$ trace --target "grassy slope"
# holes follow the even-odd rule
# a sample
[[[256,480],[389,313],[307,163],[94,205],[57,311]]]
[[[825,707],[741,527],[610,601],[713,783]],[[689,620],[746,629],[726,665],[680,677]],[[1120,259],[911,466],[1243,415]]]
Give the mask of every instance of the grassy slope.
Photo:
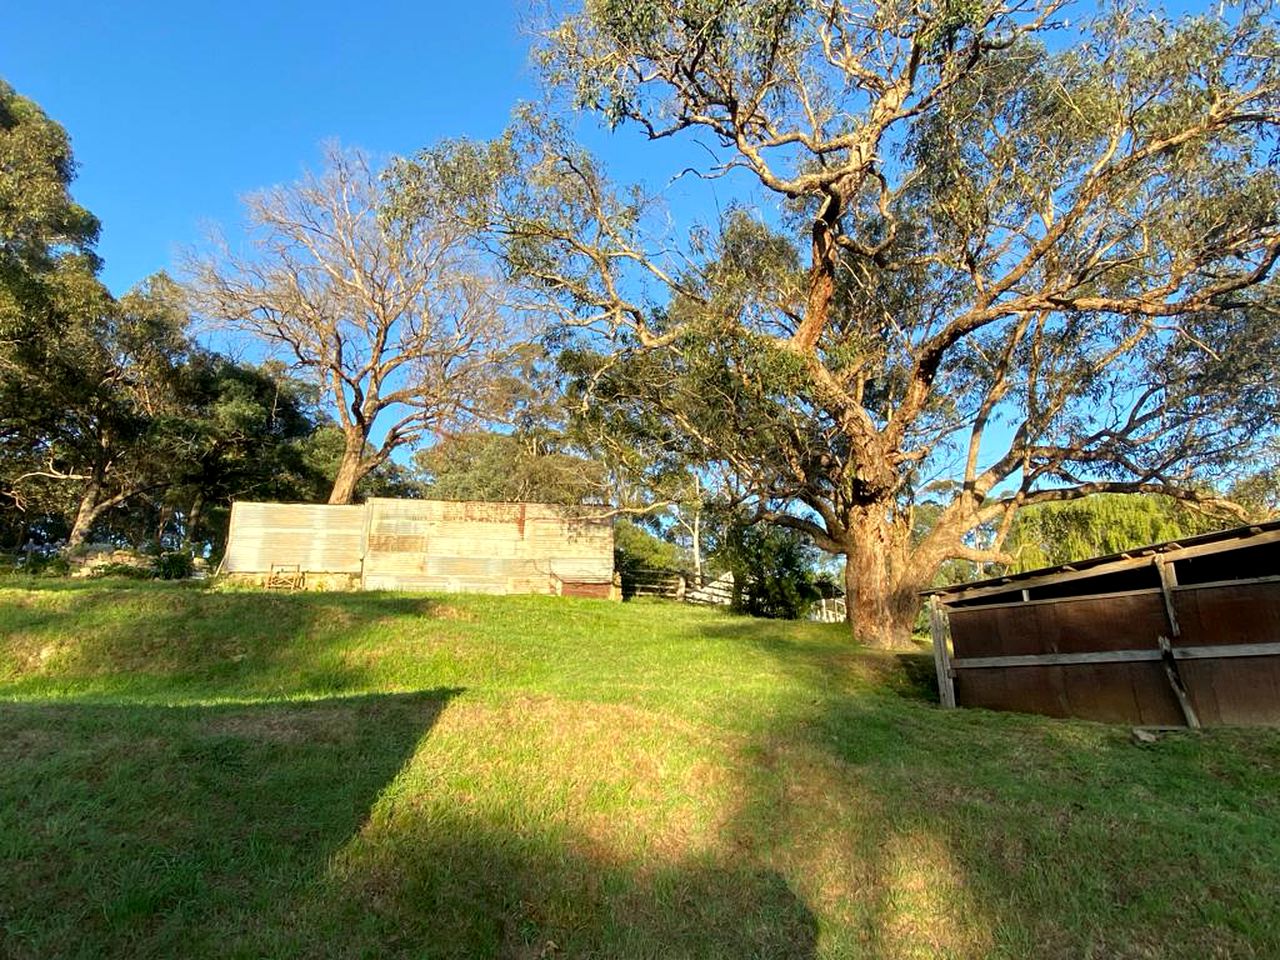
[[[917,679],[931,664],[850,648],[840,627],[751,621],[690,608],[531,598],[269,595],[154,585],[8,584],[0,583],[0,956],[855,957],[1271,957],[1280,955],[1280,732],[1216,731],[1134,746],[1123,729],[972,711],[942,712],[926,700]]]

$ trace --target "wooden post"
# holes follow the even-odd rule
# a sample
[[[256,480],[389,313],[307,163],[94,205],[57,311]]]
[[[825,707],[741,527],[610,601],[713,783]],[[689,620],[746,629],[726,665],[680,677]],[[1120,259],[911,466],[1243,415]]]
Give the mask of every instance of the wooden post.
[[[1188,728],[1200,728],[1201,724],[1185,686],[1177,660],[1174,655],[1170,638],[1161,634],[1157,639],[1162,655],[1162,659],[1167,678]],[[1173,565],[1167,562],[1164,557],[1158,555],[1153,559],[1160,578],[1163,599],[1171,637],[1176,638],[1180,636],[1180,628],[1174,603],[1173,588],[1177,583],[1176,571]]]
[[[1197,730],[1201,725],[1182,680],[1176,658],[1174,657],[1169,639],[1162,635],[1158,639],[1162,654],[1162,660],[1170,686],[1174,693],[1187,726]]]
[[[949,627],[946,613],[943,605],[935,595],[930,600],[930,619],[935,661],[941,705],[945,708],[954,708],[956,704],[954,686],[946,644]]]
[[[1177,584],[1176,568],[1162,557],[1156,556],[1155,563],[1159,574],[1163,599],[1172,637],[1180,637],[1180,627],[1177,617],[1172,590]]]

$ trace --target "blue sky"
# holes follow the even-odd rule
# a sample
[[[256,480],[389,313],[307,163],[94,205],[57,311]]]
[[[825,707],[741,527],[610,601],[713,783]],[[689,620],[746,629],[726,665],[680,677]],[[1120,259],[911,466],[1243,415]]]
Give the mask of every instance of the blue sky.
[[[117,294],[173,260],[176,252],[201,240],[210,222],[232,226],[239,217],[238,198],[250,190],[295,179],[304,167],[317,163],[319,143],[333,137],[380,154],[406,153],[446,136],[490,137],[501,131],[515,102],[538,94],[528,61],[527,4],[511,0],[472,0],[466,3],[327,0],[232,0],[202,5],[140,0],[123,4],[68,0],[55,5],[35,2],[10,4],[0,36],[0,74],[69,130],[81,170],[74,192],[103,222],[104,279]],[[631,128],[610,135],[585,118],[578,134],[607,161],[614,176],[662,188],[675,172],[708,156],[691,143],[646,144]],[[733,183],[684,180],[668,190],[668,209],[704,219],[732,196]],[[1176,0],[1170,7],[1176,14],[1196,5]]]
[[[499,0],[441,3],[424,0],[306,0],[234,0],[200,5],[138,0],[124,4],[66,0],[56,5],[28,1],[9,5],[0,39],[0,75],[69,130],[80,167],[75,196],[104,222],[99,252],[105,259],[104,280],[118,294],[158,269],[171,268],[181,249],[199,243],[211,223],[233,228],[239,217],[239,197],[250,190],[295,179],[304,167],[317,163],[319,143],[331,137],[378,154],[408,153],[446,136],[492,137],[501,131],[516,101],[537,97],[536,81],[528,62],[527,3]],[[585,118],[578,134],[605,159],[615,177],[661,188],[678,169],[707,162],[707,154],[691,143],[646,144],[632,128],[610,135]],[[683,221],[711,216],[735,191],[732,181],[706,183],[687,178],[667,190],[668,207]],[[1200,8],[1199,3],[1175,0],[1168,7],[1176,15]],[[1077,17],[1091,8],[1083,3],[1072,12]]]
[[[491,137],[502,130],[514,102],[537,95],[522,20],[528,5],[501,0],[473,0],[467,3],[308,0],[187,4],[140,2],[109,4],[73,0],[55,5],[29,2],[10,5],[0,37],[0,75],[69,130],[80,167],[75,196],[103,221],[104,279],[118,294],[157,269],[170,266],[178,249],[201,240],[208,222],[234,224],[240,194],[297,177],[303,167],[317,163],[319,144],[329,137],[382,154],[410,152],[443,136]],[[619,174],[643,177],[651,154],[635,152],[636,134],[592,135]],[[656,175],[670,175],[664,162]]]

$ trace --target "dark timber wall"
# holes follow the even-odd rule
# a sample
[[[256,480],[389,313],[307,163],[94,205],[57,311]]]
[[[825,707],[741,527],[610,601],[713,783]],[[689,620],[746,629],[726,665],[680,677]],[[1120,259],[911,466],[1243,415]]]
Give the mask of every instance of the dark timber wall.
[[[952,588],[934,593],[935,654],[944,704],[1018,711],[1140,725],[1280,725],[1280,524],[1267,524],[1154,546],[1111,557]]]

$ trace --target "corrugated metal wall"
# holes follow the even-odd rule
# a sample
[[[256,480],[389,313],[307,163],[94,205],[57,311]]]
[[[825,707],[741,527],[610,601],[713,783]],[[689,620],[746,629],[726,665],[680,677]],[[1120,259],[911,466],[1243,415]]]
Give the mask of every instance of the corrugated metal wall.
[[[299,563],[305,572],[360,572],[364,588],[499,593],[572,593],[607,594],[613,575],[613,529],[609,520],[576,519],[572,510],[555,505],[407,500],[375,498],[360,506],[343,507],[237,503],[234,508],[224,572],[267,572],[272,564]]]
[[[237,502],[232,507],[228,543],[221,569],[229,573],[268,573],[272,566],[297,564],[302,570],[315,573],[360,573],[365,511],[364,506],[346,506]]]
[[[557,581],[610,583],[613,571],[613,539],[611,523],[574,519],[569,511],[554,505],[373,499],[368,502],[368,536],[364,570],[365,588],[506,593],[557,593]]]

